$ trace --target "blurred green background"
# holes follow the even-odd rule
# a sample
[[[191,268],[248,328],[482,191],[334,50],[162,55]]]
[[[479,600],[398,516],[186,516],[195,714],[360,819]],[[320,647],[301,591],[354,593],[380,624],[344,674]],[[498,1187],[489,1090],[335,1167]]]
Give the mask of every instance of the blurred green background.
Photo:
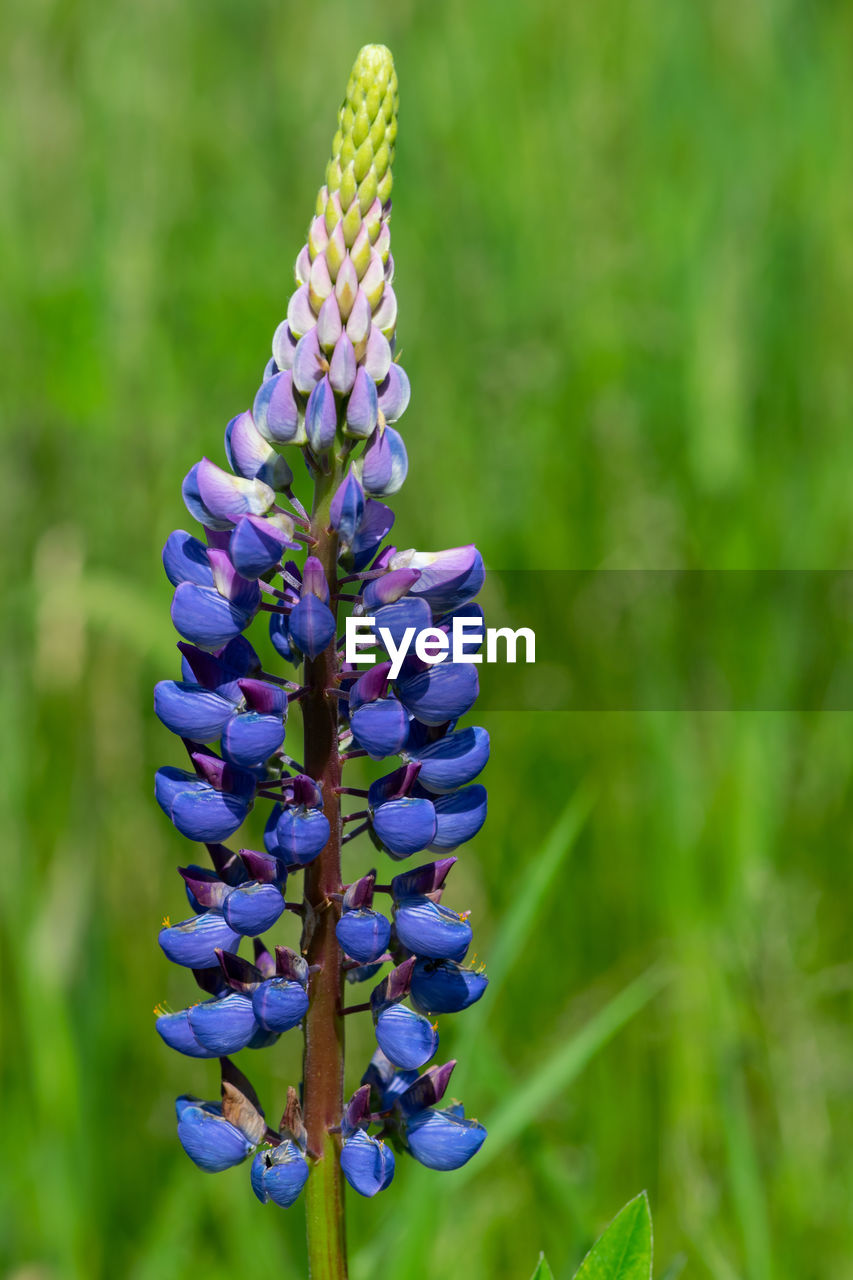
[[[170,1054],[155,1036],[151,1008],[162,997],[181,1008],[190,990],[155,945],[161,914],[182,915],[176,866],[189,852],[152,801],[152,771],[178,756],[150,709],[152,683],[176,671],[160,545],[184,515],[179,479],[203,452],[219,458],[225,421],[250,403],[287,296],[351,62],[361,43],[384,40],[395,51],[402,99],[393,224],[403,358],[415,391],[405,422],[411,480],[395,502],[400,545],[443,546],[475,539],[496,568],[847,567],[853,543],[853,232],[853,8],[839,0],[680,0],[352,2],[7,0],[0,17],[0,374],[6,465],[0,476],[5,633],[2,667],[2,1123],[0,1127],[0,1266],[14,1280],[303,1277],[303,1213],[258,1206],[244,1168],[213,1178],[196,1172],[175,1141],[171,1100],[183,1090],[214,1096],[214,1069]],[[542,1246],[562,1279],[624,1200],[647,1186],[656,1220],[657,1275],[772,1280],[852,1277],[853,1128],[850,923],[853,756],[849,714],[662,712],[638,675],[638,707],[608,714],[492,713],[491,820],[460,860],[452,902],[472,907],[494,991],[468,1018],[444,1019],[442,1049],[462,1059],[455,1089],[493,1132],[479,1159],[454,1176],[404,1163],[389,1194],[349,1206],[353,1277],[526,1279]],[[290,1041],[246,1066],[273,1115],[298,1067]],[[367,1028],[352,1032],[353,1084],[369,1047]]]

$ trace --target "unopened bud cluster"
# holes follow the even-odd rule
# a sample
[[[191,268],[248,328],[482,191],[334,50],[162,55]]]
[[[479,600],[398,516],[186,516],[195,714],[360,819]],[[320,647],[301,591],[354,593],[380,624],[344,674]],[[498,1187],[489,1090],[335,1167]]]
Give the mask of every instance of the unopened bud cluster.
[[[201,1169],[219,1171],[254,1155],[250,1181],[259,1199],[289,1206],[299,1195],[317,1153],[308,1148],[298,1089],[290,1089],[280,1125],[271,1128],[248,1078],[230,1060],[239,1050],[266,1048],[301,1026],[311,1003],[314,975],[302,952],[309,921],[294,882],[322,853],[331,837],[321,782],[287,753],[288,707],[306,691],[301,679],[268,672],[244,632],[263,610],[275,652],[297,670],[330,653],[335,677],[339,753],[393,762],[369,787],[362,812],[348,816],[394,864],[433,854],[378,885],[376,870],[340,887],[330,906],[348,983],[375,982],[366,1005],[375,1027],[376,1052],[340,1118],[340,1164],[350,1186],[370,1197],[391,1183],[396,1149],[435,1169],[456,1169],[480,1149],[486,1130],[445,1098],[454,1063],[431,1067],[440,1043],[434,1016],[460,1011],[483,996],[486,974],[466,961],[473,938],[468,917],[442,900],[457,848],[478,833],[486,817],[486,791],[476,780],[489,758],[489,737],[482,728],[459,725],[479,694],[475,665],[446,661],[432,666],[410,655],[395,676],[381,659],[363,673],[346,665],[338,649],[338,609],[345,602],[397,637],[409,627],[451,629],[455,616],[483,617],[474,600],[484,580],[483,561],[473,545],[428,554],[387,544],[395,516],[380,499],[399,490],[408,469],[403,439],[394,426],[409,403],[409,380],[394,359],[396,312],[389,230],[391,170],[396,132],[397,84],[390,53],[369,45],[355,63],[309,235],[296,263],[297,283],[251,411],[239,414],[225,428],[226,469],[204,458],[183,481],[183,496],[204,537],[178,530],[165,542],[164,567],[174,590],[171,617],[180,636],[181,676],[156,685],[155,710],[163,724],[184,741],[189,767],[163,767],[156,776],[156,800],[183,836],[206,848],[209,862],[180,868],[191,914],[179,923],[164,922],[159,941],[169,960],[190,970],[206,998],[177,1012],[158,1011],[157,1028],[165,1043],[188,1057],[219,1059],[222,1100],[178,1099],[178,1137]],[[298,449],[317,483],[335,477],[325,528],[336,535],[337,564],[331,574],[312,553],[313,526],[294,493],[285,447]],[[269,804],[262,850],[227,846],[258,800]],[[293,948],[263,936],[290,917],[304,933]]]

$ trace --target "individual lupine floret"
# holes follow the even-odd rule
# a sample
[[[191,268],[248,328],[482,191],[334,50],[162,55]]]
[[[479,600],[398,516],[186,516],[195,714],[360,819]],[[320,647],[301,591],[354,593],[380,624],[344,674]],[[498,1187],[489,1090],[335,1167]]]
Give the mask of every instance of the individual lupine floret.
[[[177,584],[171,607],[172,620],[177,631],[187,640],[201,649],[215,651],[243,632],[253,619],[260,606],[260,592],[257,583],[241,577],[233,567],[226,551],[212,546],[206,552],[211,571],[211,582],[202,584],[195,579],[201,574],[195,569],[196,578],[182,580]]]
[[[197,1166],[207,1172],[219,1172],[242,1162],[250,1152],[253,1145],[243,1132],[223,1117],[220,1104],[202,1101],[186,1094],[177,1100],[178,1138],[186,1152]]]
[[[263,1203],[273,1202],[286,1209],[296,1201],[311,1171],[305,1153],[307,1136],[296,1091],[289,1086],[286,1106],[278,1136],[267,1130],[266,1139],[275,1144],[257,1152],[251,1167],[251,1184],[257,1198]]]
[[[403,898],[394,902],[394,925],[397,937],[401,944],[417,956],[435,959],[448,959],[460,962],[466,955],[472,940],[472,932],[468,919],[468,913],[458,913],[424,895],[418,895]]]
[[[372,1118],[370,1114],[370,1086],[364,1085],[356,1091],[344,1110],[341,1127],[342,1135],[341,1168],[349,1185],[361,1195],[370,1198],[389,1186],[394,1176],[395,1162],[393,1153],[388,1145],[380,1139],[371,1136],[366,1132]]]
[[[240,936],[254,936],[273,926],[284,911],[283,889],[286,879],[274,865],[268,869],[260,868],[275,878],[262,880],[247,880],[238,885],[228,885],[218,879],[198,875],[188,868],[180,870],[189,891],[191,905],[196,909],[220,911],[230,927]]]
[[[166,920],[157,938],[164,953],[173,963],[193,969],[202,969],[217,965],[217,949],[235,950],[239,943],[239,936],[228,924],[219,912],[208,911],[174,925]]]
[[[448,1171],[461,1167],[480,1149],[487,1135],[485,1128],[477,1121],[464,1119],[464,1107],[457,1103],[441,1110],[437,1105],[445,1094],[455,1064],[453,1060],[440,1067],[433,1067],[419,1076],[414,1073],[396,1070],[383,1054],[376,1053],[363,1078],[364,1083],[370,1086],[379,1111],[391,1112],[398,1134],[408,1150],[419,1162],[432,1169]]]
[[[419,764],[418,784],[426,790],[440,794],[451,793],[471,782],[476,778],[488,762],[490,746],[488,731],[479,727],[467,727],[447,734],[437,740],[403,751],[404,759]]]
[[[251,1170],[251,1184],[257,1198],[263,1203],[272,1202],[284,1208],[290,1207],[299,1196],[309,1176],[310,1168],[303,1152],[292,1140],[286,1139],[279,1144],[259,1152],[255,1156]]]
[[[389,569],[414,568],[422,571],[418,581],[411,589],[413,594],[423,596],[436,614],[446,613],[472,601],[480,591],[485,580],[485,571],[482,556],[473,543],[437,552],[419,552],[413,549],[396,552],[389,562]]]
[[[253,1008],[259,1023],[266,1029],[280,1033],[299,1025],[308,1009],[308,966],[302,957],[285,947],[276,947],[275,952],[276,965],[275,974],[262,981],[253,989],[252,998]]]
[[[169,766],[158,769],[155,780],[155,793],[158,803],[179,831],[189,839],[205,843],[217,843],[226,839],[237,830],[252,807],[256,789],[256,779],[252,773],[229,764],[201,744],[187,743],[195,773]]]
[[[435,1055],[439,1042],[438,1029],[425,1017],[399,1003],[409,995],[414,962],[413,958],[394,969],[370,994],[377,1043],[385,1055],[395,1066],[405,1069],[415,1069],[421,1067]]]
[[[154,687],[154,711],[165,726],[180,736],[204,743],[221,739],[223,755],[232,764],[250,769],[264,763],[284,742],[288,702],[285,690],[267,682],[249,678],[238,678],[236,692],[231,688],[229,697],[198,682],[163,680]]]
[[[391,924],[385,916],[372,909],[373,895],[376,877],[375,871],[371,871],[348,888],[343,896],[341,916],[336,926],[336,935],[344,953],[363,964],[369,964],[377,960],[387,949],[391,934]]]
[[[221,1102],[206,1102],[188,1095],[181,1096],[176,1103],[179,1141],[195,1164],[207,1172],[219,1172],[242,1162],[266,1133],[266,1124],[254,1091],[248,1081],[226,1057],[221,1062],[222,1079]]]
[[[312,779],[304,775],[296,775],[290,782],[290,795],[287,803],[274,809],[265,832],[265,844],[269,852],[280,858],[286,865],[305,866],[314,860],[328,841],[330,830],[329,824],[322,808],[322,793],[318,784]]]
[[[349,705],[349,724],[356,744],[374,759],[381,759],[402,750],[409,737],[409,718],[405,709],[396,697],[389,693],[388,673],[391,664],[386,662],[374,666],[354,683],[350,690]]]
[[[326,648],[335,635],[335,619],[328,605],[329,594],[324,572],[320,563],[315,557],[308,557],[303,574],[300,599],[290,613],[288,620],[288,632],[291,640],[301,652],[313,659]]]
[[[487,791],[481,784],[474,784],[453,792],[436,797],[422,787],[418,788],[417,794],[423,794],[432,799],[435,816],[435,833],[429,847],[435,851],[451,851],[474,837],[482,827],[487,817]]]
[[[419,958],[416,963],[411,978],[411,1000],[418,1010],[428,1015],[448,1014],[462,1011],[480,999],[485,991],[488,981],[484,968],[465,966],[448,959]]]
[[[239,993],[231,991],[226,994],[192,1006],[188,1011],[188,1020],[191,1032],[201,1046],[218,1056],[223,1056],[235,1053],[248,1045],[259,1029],[254,1013],[251,1000]]]
[[[368,791],[368,802],[372,834],[379,845],[395,859],[403,859],[428,847],[434,838],[436,829],[435,809],[431,800],[411,794],[417,778],[417,766],[406,765],[372,783]]]
[[[396,693],[405,708],[418,720],[424,724],[437,727],[458,719],[471,709],[479,694],[479,683],[476,667],[470,664],[446,661],[417,670],[411,661],[395,685]]]
[[[414,1113],[406,1119],[404,1133],[408,1149],[417,1161],[429,1168],[442,1171],[451,1171],[461,1167],[478,1152],[487,1135],[485,1128],[476,1120],[466,1119],[461,1104],[447,1109],[428,1108]]]

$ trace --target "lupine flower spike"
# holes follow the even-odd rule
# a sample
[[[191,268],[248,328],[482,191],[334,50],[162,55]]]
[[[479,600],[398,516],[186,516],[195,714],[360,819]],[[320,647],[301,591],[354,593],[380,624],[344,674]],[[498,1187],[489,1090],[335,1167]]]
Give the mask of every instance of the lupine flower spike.
[[[168,1046],[189,1058],[219,1060],[219,1101],[185,1095],[177,1101],[178,1139],[192,1161],[212,1173],[249,1160],[251,1186],[260,1201],[286,1207],[307,1194],[311,1275],[321,1280],[344,1277],[343,1184],[369,1198],[388,1188],[402,1153],[433,1169],[457,1169],[480,1149],[486,1130],[445,1096],[454,1063],[435,1065],[441,1039],[435,1017],[461,1011],[482,997],[488,978],[467,960],[473,934],[468,912],[444,901],[445,886],[461,845],[478,833],[486,817],[486,790],[476,781],[489,756],[487,731],[458,725],[478,694],[476,666],[446,659],[435,665],[408,655],[398,669],[381,654],[372,666],[348,666],[338,648],[345,602],[357,617],[371,616],[397,644],[408,628],[448,630],[456,616],[483,617],[474,600],[484,580],[482,557],[472,545],[439,552],[400,550],[386,542],[395,518],[385,501],[406,479],[407,455],[398,424],[409,403],[409,380],[395,356],[397,311],[390,240],[391,171],[397,128],[397,79],[388,49],[367,45],[354,65],[306,242],[295,260],[296,283],[251,408],[237,414],[225,427],[224,458],[199,460],[183,481],[182,494],[196,532],[176,531],[167,538],[162,561],[174,591],[171,616],[179,637],[179,669],[155,688],[155,714],[184,745],[186,759],[157,771],[156,801],[183,836],[206,849],[210,861],[179,868],[188,907],[160,929],[159,944],[169,960],[190,970],[204,997],[175,1012],[158,1009],[157,1031]],[[281,1123],[271,1128],[249,1081],[230,1059],[242,1049],[264,1049],[301,1030],[304,1040],[303,1080],[289,1090]],[[350,1100],[344,1104],[344,1014],[361,1012],[372,1018],[377,1048]],[[362,832],[395,874],[347,878],[341,867],[343,845]],[[342,814],[343,767],[354,756],[387,762],[350,813]],[[288,673],[267,673],[245,632],[261,616]],[[264,805],[263,849],[247,848],[238,833],[255,804]],[[293,475],[307,468],[315,486],[310,517],[293,492]],[[304,740],[291,745],[289,712],[298,702]],[[291,945],[261,936],[292,922]],[[345,1005],[347,990],[370,982],[368,998]],[[418,854],[434,860],[399,867]]]

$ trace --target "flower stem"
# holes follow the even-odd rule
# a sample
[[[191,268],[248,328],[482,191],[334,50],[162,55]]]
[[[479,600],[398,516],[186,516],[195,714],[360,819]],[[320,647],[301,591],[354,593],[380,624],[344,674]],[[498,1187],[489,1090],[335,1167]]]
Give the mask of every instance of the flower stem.
[[[304,890],[305,922],[302,947],[309,964],[319,966],[312,979],[310,1006],[306,1017],[303,1086],[303,1110],[309,1150],[317,1158],[307,1184],[307,1231],[310,1280],[345,1280],[347,1273],[343,1181],[340,1166],[340,1135],[330,1131],[340,1125],[343,1103],[344,1067],[344,1023],[339,1014],[343,993],[342,956],[334,930],[341,909],[333,895],[342,893],[340,799],[341,765],[338,747],[338,701],[325,691],[337,681],[337,658],[334,638],[325,651],[305,664],[306,693],[302,700],[305,771],[323,785],[324,809],[331,831],[327,845],[305,872]],[[317,477],[310,533],[318,542],[313,552],[323,564],[331,596],[330,608],[335,609],[337,537],[328,531],[330,501],[341,476],[336,466],[330,474]]]

